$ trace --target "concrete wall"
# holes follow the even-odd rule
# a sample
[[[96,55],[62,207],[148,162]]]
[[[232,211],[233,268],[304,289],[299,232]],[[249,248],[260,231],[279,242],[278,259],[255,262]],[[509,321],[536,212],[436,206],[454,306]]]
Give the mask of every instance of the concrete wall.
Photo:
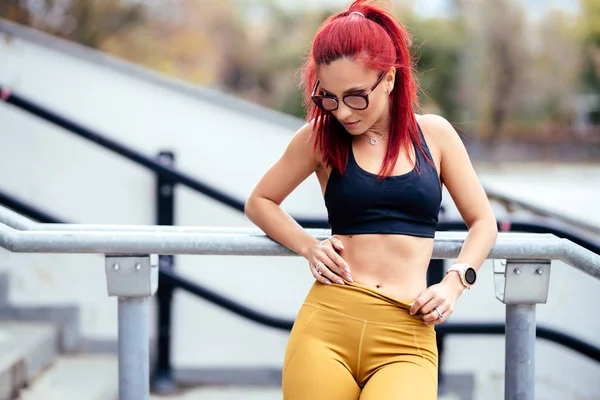
[[[214,92],[173,81],[109,57],[23,29],[0,21],[0,83],[71,119],[151,155],[163,149],[175,150],[178,168],[238,198],[244,199],[263,172],[275,161],[302,122]],[[154,177],[142,168],[5,104],[0,102],[0,189],[70,221],[85,223],[154,224]],[[17,304],[79,304],[82,312],[82,332],[89,340],[112,341],[116,339],[117,323],[116,300],[106,297],[103,257],[86,255],[26,255],[1,252],[0,267],[11,272],[10,300]],[[175,297],[174,363],[177,368],[280,368],[288,334],[253,324],[180,292]],[[255,308],[284,317],[293,318],[313,280],[303,259],[295,258],[177,256],[177,272]],[[550,303],[539,307],[539,324],[559,328],[600,345],[599,325],[592,310],[600,301],[600,284],[557,262],[553,271]],[[566,394],[563,398],[600,392],[600,367],[572,353],[541,342],[537,350],[540,393]],[[504,348],[502,338],[478,337],[452,337],[448,343],[448,356],[444,366],[448,371],[475,373],[484,398],[491,399],[489,390],[502,384]],[[176,222],[181,225],[228,226],[251,226],[242,214],[184,188],[176,189]],[[461,297],[453,321],[504,321],[504,307],[494,298],[491,266],[487,263],[481,273],[480,286]],[[325,210],[316,179],[312,176],[283,205],[293,215],[325,217]],[[558,366],[566,367],[559,375]]]

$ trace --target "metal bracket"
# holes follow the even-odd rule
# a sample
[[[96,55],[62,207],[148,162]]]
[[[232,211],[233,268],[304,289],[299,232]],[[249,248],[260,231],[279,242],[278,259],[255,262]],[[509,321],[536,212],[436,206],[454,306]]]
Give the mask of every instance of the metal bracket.
[[[550,261],[508,260],[494,260],[494,281],[496,298],[505,304],[538,304],[547,302],[548,294],[551,265]]]
[[[135,256],[121,256],[105,255],[105,266],[107,281],[108,296],[129,297],[148,297],[154,295],[158,287],[158,255]]]

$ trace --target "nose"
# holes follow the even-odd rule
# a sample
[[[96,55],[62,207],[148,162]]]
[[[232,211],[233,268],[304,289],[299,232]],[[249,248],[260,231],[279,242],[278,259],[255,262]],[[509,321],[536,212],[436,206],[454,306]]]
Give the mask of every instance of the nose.
[[[338,105],[338,109],[333,112],[335,117],[340,121],[348,121],[349,118],[352,113],[352,109],[351,109],[344,103],[340,101]]]

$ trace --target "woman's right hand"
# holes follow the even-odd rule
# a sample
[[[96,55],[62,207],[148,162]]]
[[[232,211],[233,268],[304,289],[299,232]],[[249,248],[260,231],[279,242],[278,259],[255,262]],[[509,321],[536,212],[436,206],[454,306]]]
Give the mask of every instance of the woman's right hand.
[[[326,284],[330,284],[333,282],[340,284],[344,284],[343,278],[350,282],[353,282],[350,272],[350,267],[337,252],[344,249],[343,242],[334,236],[332,236],[316,244],[311,250],[308,257],[311,272],[317,281]]]

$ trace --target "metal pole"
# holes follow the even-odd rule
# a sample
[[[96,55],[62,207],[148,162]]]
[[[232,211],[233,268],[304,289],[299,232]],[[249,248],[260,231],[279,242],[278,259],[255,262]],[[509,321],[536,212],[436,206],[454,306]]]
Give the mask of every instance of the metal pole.
[[[506,304],[506,333],[505,352],[506,356],[505,369],[505,400],[534,400],[535,386],[535,350],[536,328],[536,304]]]
[[[119,335],[118,344],[119,376],[119,400],[149,400],[150,393],[149,388],[149,325],[150,321],[149,314],[149,297],[139,297],[135,298],[119,297],[118,306],[118,320],[119,324],[118,331]]]

